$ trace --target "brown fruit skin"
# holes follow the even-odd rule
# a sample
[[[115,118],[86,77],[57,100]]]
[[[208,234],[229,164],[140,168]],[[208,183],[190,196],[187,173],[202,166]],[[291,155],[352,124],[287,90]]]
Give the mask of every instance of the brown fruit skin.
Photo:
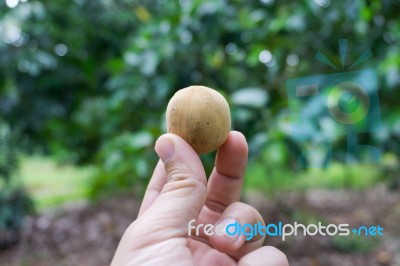
[[[228,103],[222,95],[213,89],[203,86],[190,86],[176,92],[169,102],[166,113],[167,133],[173,133],[181,137],[192,146],[195,151],[199,154],[209,153],[219,148],[226,140],[231,127],[230,111]]]

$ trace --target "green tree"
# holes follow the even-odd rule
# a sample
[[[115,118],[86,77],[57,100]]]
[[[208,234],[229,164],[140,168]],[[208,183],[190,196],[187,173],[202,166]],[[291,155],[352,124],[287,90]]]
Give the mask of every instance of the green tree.
[[[29,149],[55,154],[77,163],[94,163],[100,167],[96,188],[111,187],[124,187],[145,181],[154,162],[151,155],[153,140],[165,130],[163,115],[168,100],[176,90],[194,84],[203,84],[222,91],[231,103],[234,128],[243,132],[249,140],[251,152],[255,154],[268,141],[284,142],[289,152],[287,163],[292,165],[301,149],[285,131],[288,115],[285,81],[290,78],[335,72],[314,60],[317,51],[323,52],[337,65],[340,61],[337,45],[338,39],[349,39],[351,46],[350,62],[369,47],[375,56],[362,67],[375,67],[379,73],[384,134],[368,134],[364,137],[388,150],[400,153],[398,122],[400,111],[396,91],[399,87],[400,25],[398,18],[399,4],[395,1],[253,1],[215,1],[209,0],[159,1],[155,2],[130,0],[108,1],[31,0],[11,9],[0,3],[2,38],[0,46],[0,113],[26,140],[23,144]],[[345,151],[345,138],[337,136],[334,147]]]

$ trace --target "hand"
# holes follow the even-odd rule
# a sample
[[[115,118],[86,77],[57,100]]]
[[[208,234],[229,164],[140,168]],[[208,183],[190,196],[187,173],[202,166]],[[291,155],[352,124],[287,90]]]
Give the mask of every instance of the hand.
[[[262,246],[265,238],[259,235],[246,242],[245,235],[235,236],[215,234],[209,237],[203,233],[199,236],[188,236],[188,223],[195,218],[197,224],[227,225],[236,221],[241,224],[249,223],[254,224],[260,221],[264,224],[261,216],[256,209],[246,204],[239,202],[242,189],[248,150],[247,143],[243,135],[238,132],[230,132],[227,140],[218,151],[215,166],[207,184],[205,172],[199,157],[191,147],[181,138],[172,134],[165,134],[156,141],[155,149],[160,158],[146,191],[138,217],[127,229],[121,240],[111,265],[252,265],[262,265],[281,266],[288,265],[288,261],[283,253],[274,247]]]

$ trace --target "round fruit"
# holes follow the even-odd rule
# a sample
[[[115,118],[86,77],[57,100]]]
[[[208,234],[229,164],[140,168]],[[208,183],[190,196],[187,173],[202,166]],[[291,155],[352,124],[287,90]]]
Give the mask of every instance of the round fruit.
[[[213,89],[203,86],[190,86],[176,92],[170,100],[167,108],[166,117],[167,129],[169,133],[173,133],[181,137],[192,146],[195,151],[199,154],[204,154],[216,150],[224,143],[227,138],[231,125],[229,105],[223,96]]]

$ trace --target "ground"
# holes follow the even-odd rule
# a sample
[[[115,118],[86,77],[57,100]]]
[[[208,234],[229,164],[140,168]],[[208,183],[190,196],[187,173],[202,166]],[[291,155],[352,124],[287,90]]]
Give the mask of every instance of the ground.
[[[334,190],[311,190],[306,192],[284,193],[272,199],[255,192],[249,192],[244,196],[243,200],[253,205],[263,214],[265,221],[269,223],[280,221],[291,223],[295,221],[306,223],[313,222],[320,220],[326,223],[348,223],[352,225],[381,225],[384,229],[384,236],[379,238],[365,237],[354,238],[314,237],[293,236],[284,242],[277,237],[268,238],[265,243],[275,245],[287,254],[291,265],[296,266],[310,265],[315,266],[345,266],[400,265],[400,230],[398,224],[400,220],[400,191],[390,191],[385,187],[380,185],[364,191]],[[46,212],[33,216],[26,220],[19,245],[0,251],[0,265],[36,265],[40,266],[51,265],[83,265],[88,266],[109,265],[120,238],[127,226],[136,216],[141,202],[128,194],[108,198],[95,203],[89,203],[75,204]]]

